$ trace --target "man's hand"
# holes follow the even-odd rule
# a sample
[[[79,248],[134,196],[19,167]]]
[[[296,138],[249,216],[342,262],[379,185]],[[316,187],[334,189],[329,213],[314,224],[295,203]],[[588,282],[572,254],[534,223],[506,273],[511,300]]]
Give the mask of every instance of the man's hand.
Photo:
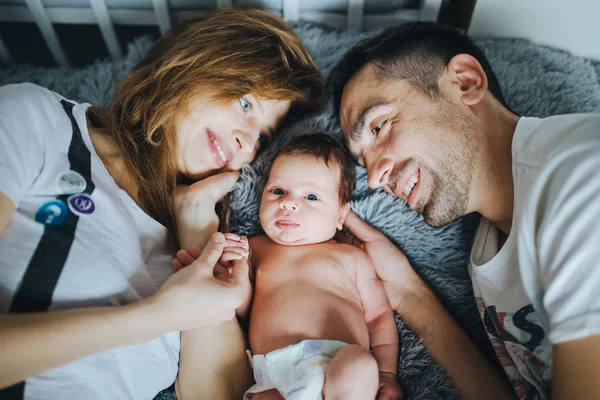
[[[207,240],[210,234],[217,231],[219,222],[215,209],[216,204],[228,193],[239,177],[239,172],[226,172],[211,176],[188,186],[184,185],[179,185],[176,203],[176,218],[178,226],[178,234],[182,248],[187,248],[193,246],[203,247]]]
[[[393,309],[398,312],[402,298],[415,290],[431,290],[412,268],[406,256],[381,232],[370,226],[354,213],[350,211],[343,225],[355,236],[350,237],[342,233],[335,235],[338,241],[351,244],[361,249],[370,257],[377,274],[382,281],[389,301]]]
[[[379,400],[399,400],[405,398],[402,390],[395,375],[391,373],[387,372],[379,372],[379,386],[378,393],[376,399]]]

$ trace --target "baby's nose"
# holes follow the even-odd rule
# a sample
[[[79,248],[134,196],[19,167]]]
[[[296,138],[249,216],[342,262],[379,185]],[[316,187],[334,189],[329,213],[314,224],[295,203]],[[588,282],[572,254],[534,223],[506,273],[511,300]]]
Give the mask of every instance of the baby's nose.
[[[280,208],[285,210],[298,211],[299,209],[298,204],[292,199],[282,199],[280,203]]]

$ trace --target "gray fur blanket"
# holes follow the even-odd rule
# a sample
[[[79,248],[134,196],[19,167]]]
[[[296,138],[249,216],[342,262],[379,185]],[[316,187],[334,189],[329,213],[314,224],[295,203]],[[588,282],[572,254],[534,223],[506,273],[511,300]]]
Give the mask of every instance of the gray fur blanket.
[[[495,358],[478,315],[467,270],[467,260],[479,216],[470,215],[443,228],[430,228],[401,201],[379,190],[370,190],[366,184],[365,170],[357,166],[358,180],[352,207],[360,216],[382,231],[405,252],[418,272],[436,291],[450,312],[484,353],[495,363]],[[487,54],[502,86],[507,103],[517,114],[542,117],[564,113],[600,112],[600,64],[522,40],[486,38],[477,38],[476,42]],[[114,84],[138,62],[151,45],[151,39],[139,38],[129,45],[126,57],[120,61],[101,61],[81,69],[67,69],[39,68],[23,65],[0,69],[0,85],[28,81],[44,86],[74,100],[104,105],[110,97]],[[329,110],[322,115],[291,121],[284,126],[272,145],[260,154],[253,164],[243,168],[241,179],[234,188],[231,212],[232,231],[252,236],[259,232],[258,214],[259,194],[272,159],[277,152],[290,138],[307,133],[324,132],[339,136],[339,128]],[[419,340],[401,322],[397,320],[401,343],[399,379],[408,399],[443,399],[458,397],[442,368],[433,363]],[[312,54],[325,75],[351,45],[370,34],[336,31],[311,22],[299,22],[294,27]],[[172,391],[166,390],[156,398],[169,399],[174,397]]]

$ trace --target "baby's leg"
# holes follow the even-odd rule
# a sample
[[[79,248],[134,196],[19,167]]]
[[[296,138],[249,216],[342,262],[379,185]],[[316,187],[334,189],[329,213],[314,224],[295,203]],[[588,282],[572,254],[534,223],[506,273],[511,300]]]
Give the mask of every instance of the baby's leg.
[[[272,389],[267,391],[254,394],[253,395],[251,399],[254,400],[284,400],[284,399],[279,392],[275,389]]]
[[[376,360],[369,351],[358,345],[346,345],[337,352],[327,368],[324,389],[324,400],[348,400],[355,399],[360,400],[375,399],[378,390],[379,380],[378,366]]]

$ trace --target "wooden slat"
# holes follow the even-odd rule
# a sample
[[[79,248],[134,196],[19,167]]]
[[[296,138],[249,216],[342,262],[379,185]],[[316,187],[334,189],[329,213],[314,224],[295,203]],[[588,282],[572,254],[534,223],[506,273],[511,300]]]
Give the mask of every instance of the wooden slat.
[[[228,8],[232,7],[232,0],[217,0],[217,8]]]
[[[364,0],[348,0],[347,19],[347,29],[354,31],[361,31],[363,24],[364,4]]]
[[[163,35],[170,30],[172,26],[169,7],[167,0],[152,0],[152,4],[153,4],[156,21],[160,29],[162,35]]]
[[[282,0],[283,18],[287,21],[295,21],[299,19],[300,13],[299,4],[298,0]]]
[[[363,30],[379,29],[405,22],[420,19],[420,11],[415,9],[403,9],[397,11],[378,14],[364,14],[363,19]],[[49,18],[53,23],[72,24],[96,24],[96,18],[90,9],[49,7],[45,9]],[[130,25],[155,26],[157,21],[153,10],[126,9],[116,9],[110,8],[109,13],[114,25]],[[307,11],[300,12],[299,18],[325,23],[339,29],[345,29],[347,25],[347,15],[333,12]],[[35,22],[27,8],[23,6],[0,6],[0,21],[13,22]],[[182,10],[172,12],[172,17],[174,22],[180,21],[207,11]]]
[[[437,21],[439,12],[442,4],[442,0],[423,0],[421,9],[419,19],[423,21]]]
[[[57,64],[61,67],[68,67],[69,63],[61,44],[49,18],[48,17],[40,0],[25,0],[26,3],[33,15],[33,17],[39,28],[48,46],[51,53]]]
[[[90,3],[105,42],[109,52],[113,59],[119,59],[122,55],[120,47],[107,6],[104,0],[90,0]]]
[[[367,14],[363,15],[363,19],[362,26],[363,30],[381,29],[400,24],[409,21],[419,20],[419,11],[414,9],[404,9],[392,12],[379,14]],[[346,29],[347,25],[347,15],[329,12],[309,11],[304,11],[299,14],[302,19],[324,23],[341,30]]]
[[[8,48],[5,43],[1,36],[0,37],[0,57],[6,65],[11,65],[15,64],[15,61],[8,49]]]

